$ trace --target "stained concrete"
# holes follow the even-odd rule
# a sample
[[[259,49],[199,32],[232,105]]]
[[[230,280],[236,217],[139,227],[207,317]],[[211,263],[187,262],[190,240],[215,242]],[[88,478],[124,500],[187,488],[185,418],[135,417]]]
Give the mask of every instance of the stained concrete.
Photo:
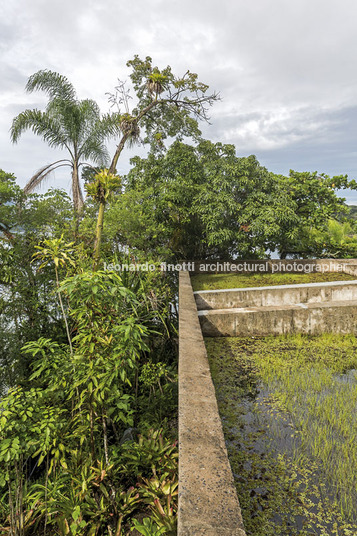
[[[197,310],[188,272],[181,272],[179,291],[179,490],[178,513],[178,536],[245,536],[242,518],[231,469],[229,463],[213,385],[204,343],[197,314]]]
[[[344,272],[351,275],[356,275],[357,277],[357,266],[356,259],[352,259],[348,264],[344,265]]]
[[[243,307],[262,307],[286,305],[291,305],[295,303],[308,303],[332,301],[357,300],[357,280],[352,281],[343,281],[301,284],[258,287],[254,287],[241,289],[225,289],[194,292],[197,308],[199,311],[213,309],[229,309]]]
[[[290,305],[284,305],[264,307],[246,307],[200,311],[198,313],[202,330],[204,336],[263,336],[271,334],[302,333],[315,335],[327,332],[347,334],[352,333],[357,334],[357,300],[348,300],[346,301],[331,301],[319,303],[297,303]]]

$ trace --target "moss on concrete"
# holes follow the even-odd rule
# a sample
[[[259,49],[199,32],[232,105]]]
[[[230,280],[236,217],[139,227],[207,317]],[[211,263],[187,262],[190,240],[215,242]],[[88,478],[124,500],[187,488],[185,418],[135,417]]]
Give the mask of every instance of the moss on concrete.
[[[295,284],[314,283],[336,281],[345,281],[357,279],[355,276],[339,272],[320,273],[322,272],[310,273],[284,273],[280,272],[275,274],[269,273],[230,273],[208,274],[208,273],[193,275],[191,279],[193,291],[205,290],[258,287]]]

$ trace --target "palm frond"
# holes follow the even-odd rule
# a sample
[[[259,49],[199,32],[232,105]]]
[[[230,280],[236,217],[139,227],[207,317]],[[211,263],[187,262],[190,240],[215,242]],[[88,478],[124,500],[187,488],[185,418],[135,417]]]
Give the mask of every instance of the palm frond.
[[[104,143],[106,139],[114,136],[115,135],[121,135],[120,124],[120,114],[117,113],[107,114],[101,118],[99,114],[94,113],[90,119],[96,120],[92,122],[86,122],[82,130],[81,145],[79,150],[80,156],[91,160],[100,166],[109,166],[110,157],[107,149]],[[86,105],[91,102],[87,101]]]
[[[100,111],[99,107],[95,101],[88,99],[77,102],[77,112],[79,121],[78,122],[77,135],[78,145],[80,145],[91,135],[93,130],[95,130],[95,126],[100,120]]]
[[[30,179],[26,184],[23,189],[25,194],[31,193],[46,177],[56,169],[60,167],[72,165],[69,160],[60,160],[50,164],[43,167],[34,175]]]
[[[36,90],[43,90],[51,99],[58,98],[65,100],[73,101],[76,100],[76,93],[73,86],[66,77],[50,70],[40,70],[29,77],[26,87],[26,92],[32,92]]]
[[[17,142],[23,132],[29,129],[33,131],[37,135],[41,136],[49,145],[51,147],[67,147],[69,141],[62,129],[61,128],[61,123],[54,118],[49,116],[46,112],[42,112],[36,109],[32,110],[26,110],[14,118],[10,131],[10,136],[13,143]]]
[[[90,99],[85,99],[78,102],[78,106],[81,113],[82,117],[86,119],[86,121],[90,123],[94,123],[100,119],[100,109],[98,105],[94,100]]]
[[[95,126],[95,130],[96,130],[103,140],[117,135],[119,136],[121,135],[120,122],[122,117],[120,113],[114,112],[116,113],[112,113],[104,114],[100,120]]]
[[[94,136],[89,136],[82,145],[79,151],[79,156],[86,159],[90,160],[94,163],[101,167],[108,167],[110,162],[110,156],[108,151],[105,145],[99,140]]]
[[[26,110],[14,118],[10,131],[11,140],[16,143],[23,132],[29,130],[38,135],[51,147],[66,149],[70,156],[70,160],[57,162],[43,167],[29,180],[24,190],[28,193],[38,186],[55,168],[70,164],[74,170],[82,165],[84,160],[89,160],[100,167],[108,167],[110,163],[110,157],[104,142],[110,137],[119,136],[123,140],[120,129],[121,113],[110,113],[101,117],[99,106],[92,99],[78,100],[74,88],[66,77],[49,70],[42,70],[29,77],[26,87],[27,91],[43,90],[49,98],[45,111],[33,110]],[[74,205],[79,208],[83,200],[78,179],[74,176],[73,180],[74,190]]]
[[[55,99],[49,103],[47,107],[47,112],[52,119],[60,124],[65,138],[71,141],[69,145],[76,146],[80,143],[81,131],[81,127],[83,120],[77,102],[70,102],[59,99]]]

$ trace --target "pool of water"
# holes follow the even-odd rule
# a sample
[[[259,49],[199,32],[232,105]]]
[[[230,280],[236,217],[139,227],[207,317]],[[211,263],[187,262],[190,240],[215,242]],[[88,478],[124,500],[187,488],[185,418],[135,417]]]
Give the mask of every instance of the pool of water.
[[[292,337],[206,339],[206,343],[229,455],[247,532],[251,536],[275,535],[302,536],[313,534],[323,536],[357,536],[357,425],[356,342],[353,336]]]

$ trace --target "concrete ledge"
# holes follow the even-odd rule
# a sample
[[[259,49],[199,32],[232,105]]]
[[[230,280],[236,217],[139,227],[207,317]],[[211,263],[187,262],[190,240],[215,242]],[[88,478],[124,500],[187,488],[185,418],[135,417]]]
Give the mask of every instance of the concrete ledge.
[[[348,300],[346,301],[332,301],[320,303],[305,303],[265,307],[246,307],[226,309],[219,309],[202,311],[198,313],[202,330],[203,336],[263,336],[271,334],[297,333],[318,334],[329,332],[345,334],[350,333],[357,334],[357,300]]]
[[[229,463],[213,385],[189,275],[189,272],[180,272],[179,277],[179,445],[179,491],[178,514],[178,536],[245,536],[242,518],[231,469]]]
[[[227,309],[243,307],[262,307],[284,305],[290,305],[298,303],[317,303],[329,301],[357,300],[357,280],[355,281],[343,281],[301,284],[259,287],[255,287],[240,289],[228,289],[201,291],[194,292],[197,308],[199,311],[213,309]]]
[[[357,277],[357,266],[356,259],[352,259],[349,264],[344,265],[344,272],[351,275],[356,275]]]

